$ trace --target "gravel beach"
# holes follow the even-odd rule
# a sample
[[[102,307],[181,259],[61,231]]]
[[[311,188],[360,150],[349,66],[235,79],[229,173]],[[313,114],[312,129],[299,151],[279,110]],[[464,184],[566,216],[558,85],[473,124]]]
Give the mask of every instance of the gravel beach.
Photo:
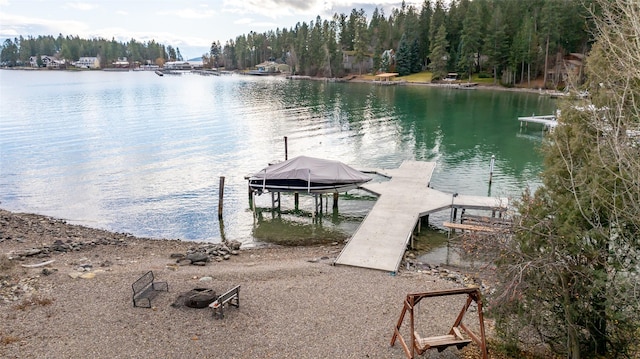
[[[390,341],[407,293],[464,287],[464,283],[452,280],[444,269],[440,272],[412,269],[392,273],[332,264],[343,244],[306,247],[278,247],[243,249],[228,255],[226,259],[212,260],[203,265],[177,264],[176,258],[198,247],[200,243],[172,240],[151,240],[74,225],[48,217],[0,211],[0,358],[375,358],[406,358],[400,343],[390,347]],[[417,317],[416,328],[423,337],[446,334],[466,299],[463,295],[423,300],[416,309]],[[211,310],[172,306],[180,294],[196,288],[210,288],[219,294],[240,284],[240,308],[226,307],[224,319],[214,319]],[[161,292],[152,301],[152,308],[133,307],[131,283],[149,270],[153,271],[157,281],[168,281],[169,292]],[[461,351],[453,348],[425,353],[426,358],[473,358],[478,349],[472,344]],[[472,307],[464,322],[472,328],[477,328],[477,316]],[[54,261],[39,267],[24,267],[48,261]],[[402,336],[409,336],[406,323]]]

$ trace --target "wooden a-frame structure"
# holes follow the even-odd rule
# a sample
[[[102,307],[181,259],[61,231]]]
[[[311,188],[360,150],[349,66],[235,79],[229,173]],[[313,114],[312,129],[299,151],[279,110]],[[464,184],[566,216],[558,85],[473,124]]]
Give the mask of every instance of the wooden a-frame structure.
[[[426,350],[435,349],[442,351],[450,346],[455,346],[460,349],[473,341],[479,346],[481,353],[483,359],[488,359],[488,354],[486,342],[482,308],[481,294],[479,288],[475,287],[468,288],[436,291],[421,293],[407,294],[401,314],[394,331],[390,345],[393,346],[398,338],[406,354],[409,359],[415,358],[416,353],[419,355],[423,354]],[[425,338],[421,338],[415,330],[414,311],[415,307],[423,298],[456,295],[461,295],[467,293],[467,300],[447,335],[438,336]],[[476,334],[463,324],[462,320],[472,302],[476,302],[480,329],[480,336]],[[400,333],[400,328],[408,311],[410,318],[410,344],[409,346]],[[464,332],[470,339],[463,337],[462,332]]]

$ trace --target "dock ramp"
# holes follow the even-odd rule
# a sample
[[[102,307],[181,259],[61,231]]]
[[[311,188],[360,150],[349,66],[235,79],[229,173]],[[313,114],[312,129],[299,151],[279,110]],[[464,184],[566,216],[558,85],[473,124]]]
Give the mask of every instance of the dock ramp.
[[[390,181],[365,184],[363,188],[380,196],[374,206],[336,259],[335,264],[346,265],[396,272],[400,264],[415,227],[420,218],[431,213],[454,207],[467,208],[493,208],[506,206],[506,203],[497,203],[503,201],[494,198],[473,196],[454,196],[428,187],[435,166],[433,162],[410,161],[404,161],[398,169],[384,170],[385,175],[391,176]]]

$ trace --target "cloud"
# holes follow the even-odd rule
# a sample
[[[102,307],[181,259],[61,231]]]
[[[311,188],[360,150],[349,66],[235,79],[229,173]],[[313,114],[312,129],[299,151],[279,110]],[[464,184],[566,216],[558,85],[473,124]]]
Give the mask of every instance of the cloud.
[[[68,20],[54,20],[8,14],[0,12],[0,37],[12,37],[22,35],[36,34],[53,35],[60,33],[60,29],[65,29],[64,33],[69,34],[83,36],[89,27],[86,23],[78,21]]]
[[[297,17],[302,21],[310,21],[315,19],[318,15],[325,18],[330,18],[335,13],[350,13],[353,8],[358,9],[363,8],[369,15],[375,7],[388,9],[401,6],[403,0],[378,0],[374,2],[363,0],[271,0],[224,0],[222,7],[222,12],[239,15],[253,15],[275,19],[290,17]],[[418,8],[422,6],[424,0],[405,0],[407,7],[412,5]]]
[[[201,19],[213,17],[216,13],[216,12],[212,10],[202,11],[195,10],[190,8],[185,8],[187,9],[182,9],[175,12],[173,14],[179,17],[187,19]]]
[[[88,3],[74,2],[72,3],[65,3],[65,6],[68,7],[78,10],[87,11],[97,8],[97,5]]]
[[[241,1],[233,0],[224,0],[222,7],[224,12],[235,14],[255,14],[271,18],[279,18],[289,16],[301,15],[314,16],[322,12],[324,5],[324,0],[245,0]]]
[[[189,36],[179,35],[173,32],[142,31],[132,32],[131,30],[120,27],[110,27],[92,30],[88,37],[97,38],[103,38],[109,40],[113,38],[119,42],[129,42],[132,38],[139,42],[148,42],[153,40],[157,43],[168,45],[175,47],[189,46],[202,47],[209,47],[212,41],[211,39],[194,36]]]

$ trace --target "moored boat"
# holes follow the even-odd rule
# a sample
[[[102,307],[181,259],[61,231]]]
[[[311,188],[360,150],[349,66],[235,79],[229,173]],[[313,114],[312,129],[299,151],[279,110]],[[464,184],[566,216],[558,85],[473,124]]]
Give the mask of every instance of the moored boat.
[[[249,177],[249,188],[260,193],[269,191],[276,192],[293,192],[324,193],[343,192],[356,188],[372,179],[371,177],[341,162],[304,156],[299,156],[292,159],[269,166],[254,174]]]

